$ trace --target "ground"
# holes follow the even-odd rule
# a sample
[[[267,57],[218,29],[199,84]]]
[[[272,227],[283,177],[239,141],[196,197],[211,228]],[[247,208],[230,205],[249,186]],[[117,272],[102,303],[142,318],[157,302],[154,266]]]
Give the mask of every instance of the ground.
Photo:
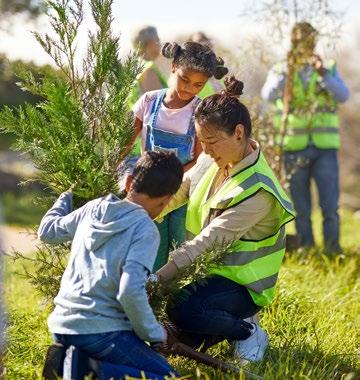
[[[360,283],[358,271],[360,261],[359,250],[359,239],[356,233],[360,227],[360,220],[356,214],[342,211],[342,239],[345,250],[343,255],[332,257],[322,255],[318,252],[299,252],[288,254],[280,274],[279,288],[274,303],[261,312],[261,324],[270,336],[270,345],[263,362],[246,368],[265,379],[301,379],[326,380],[330,379],[353,380],[360,378],[359,342],[360,308],[359,299]],[[51,306],[45,305],[28,282],[18,274],[22,272],[21,262],[14,263],[8,258],[6,268],[6,286],[5,293],[8,311],[8,345],[6,357],[7,379],[39,379],[47,345],[52,341],[47,329],[46,322]],[[213,379],[242,379],[242,375],[227,374],[225,377],[220,373],[203,366],[197,368],[194,362],[177,357],[169,360],[183,375],[191,374],[192,378]],[[231,349],[227,343],[222,343],[212,348],[212,355],[231,361]],[[316,215],[316,233],[319,238],[320,218]]]

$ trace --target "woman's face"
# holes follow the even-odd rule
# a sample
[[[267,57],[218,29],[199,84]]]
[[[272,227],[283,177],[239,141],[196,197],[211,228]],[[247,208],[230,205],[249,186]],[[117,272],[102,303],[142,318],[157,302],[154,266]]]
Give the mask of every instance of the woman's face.
[[[177,94],[180,99],[186,101],[191,99],[199,93],[202,89],[206,83],[209,78],[209,76],[202,72],[190,69],[177,66],[174,63],[172,67],[172,72],[174,76],[174,83],[175,89]]]
[[[196,133],[204,152],[212,157],[216,163],[221,168],[225,168],[227,165],[235,163],[241,160],[242,156],[241,149],[241,143],[244,136],[244,128],[241,124],[237,125],[233,135],[229,135],[225,132],[220,130],[214,126],[209,124],[201,126],[196,122],[195,123]]]

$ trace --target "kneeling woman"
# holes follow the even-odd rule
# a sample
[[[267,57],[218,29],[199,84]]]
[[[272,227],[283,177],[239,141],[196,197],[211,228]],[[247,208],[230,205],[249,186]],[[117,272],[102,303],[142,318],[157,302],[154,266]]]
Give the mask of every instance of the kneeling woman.
[[[193,239],[188,241],[173,253],[172,259],[156,273],[162,281],[172,278],[180,268],[190,265],[196,258],[218,242],[232,242],[221,266],[211,269],[205,282],[187,285],[175,298],[174,306],[169,307],[168,313],[171,320],[181,331],[190,336],[195,346],[204,341],[219,341],[225,339],[235,341],[235,352],[238,356],[253,361],[262,360],[268,339],[266,334],[258,325],[244,321],[272,301],[279,270],[285,251],[285,224],[295,218],[292,205],[260,150],[259,144],[251,138],[251,122],[248,110],[237,98],[242,92],[243,84],[232,77],[225,80],[226,89],[223,93],[209,96],[199,104],[195,112],[195,123],[197,136],[202,145],[204,152],[199,158],[197,164],[186,174],[183,184],[169,207],[175,208],[188,201],[188,210],[186,220],[187,231],[193,235]]]

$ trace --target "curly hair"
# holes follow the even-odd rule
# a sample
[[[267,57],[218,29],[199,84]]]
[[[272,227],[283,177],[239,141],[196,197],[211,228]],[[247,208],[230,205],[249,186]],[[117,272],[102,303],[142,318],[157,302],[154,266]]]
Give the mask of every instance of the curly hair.
[[[175,194],[181,185],[183,176],[183,166],[174,153],[162,151],[146,151],[140,158],[137,163],[133,173],[132,188],[135,192],[146,194],[152,198]]]
[[[187,42],[182,46],[175,42],[173,43],[166,42],[162,48],[162,55],[169,59],[173,59],[173,63],[179,66],[202,72],[210,77],[213,76],[217,79],[221,79],[228,73],[228,69],[224,65],[222,58],[216,56],[214,52],[208,47],[199,43],[193,42]]]

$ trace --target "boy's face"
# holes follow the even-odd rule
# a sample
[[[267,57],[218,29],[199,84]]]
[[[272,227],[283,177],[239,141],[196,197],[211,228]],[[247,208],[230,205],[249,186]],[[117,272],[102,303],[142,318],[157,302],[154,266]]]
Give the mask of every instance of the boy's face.
[[[151,197],[148,195],[143,193],[139,193],[132,190],[131,186],[132,180],[132,176],[129,175],[126,180],[127,199],[143,207],[147,212],[152,219],[155,219],[159,215],[169,202],[173,195],[167,195],[159,197]]]
[[[148,213],[151,218],[154,219],[160,214],[169,202],[172,196],[171,195],[167,195],[165,196],[152,198],[145,194],[140,194],[143,199],[142,205],[143,207]]]

